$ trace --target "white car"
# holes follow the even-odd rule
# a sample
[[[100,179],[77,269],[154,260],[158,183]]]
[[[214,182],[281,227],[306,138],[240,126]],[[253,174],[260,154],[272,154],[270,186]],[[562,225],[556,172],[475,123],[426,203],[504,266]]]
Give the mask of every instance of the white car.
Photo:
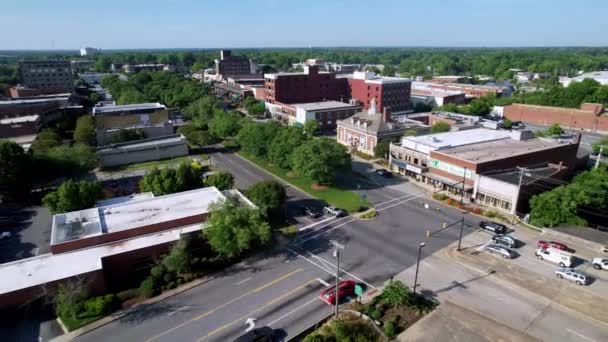
[[[587,279],[585,275],[582,273],[570,268],[562,268],[555,271],[556,276],[561,279],[566,279],[572,281],[573,281],[578,285],[584,285],[587,283]]]
[[[341,217],[346,216],[346,212],[342,209],[338,208],[334,206],[328,205],[329,206],[325,206],[324,209],[323,209],[326,214],[333,215],[337,217]]]
[[[561,267],[570,267],[572,264],[572,256],[570,253],[550,247],[545,249],[541,248],[536,250],[535,255],[541,260],[545,260],[556,263]]]
[[[0,233],[0,240],[10,239],[9,238],[11,237],[11,233],[9,232],[4,232]]]
[[[604,270],[608,270],[608,258],[597,257],[592,259],[592,264],[594,268],[599,270],[603,269]]]

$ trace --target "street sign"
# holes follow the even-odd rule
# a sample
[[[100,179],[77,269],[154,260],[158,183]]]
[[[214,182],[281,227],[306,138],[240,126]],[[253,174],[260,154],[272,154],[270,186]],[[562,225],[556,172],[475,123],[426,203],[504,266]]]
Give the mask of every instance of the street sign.
[[[356,286],[355,284],[355,293],[357,296],[361,296],[364,292],[363,288],[362,286],[357,284]]]

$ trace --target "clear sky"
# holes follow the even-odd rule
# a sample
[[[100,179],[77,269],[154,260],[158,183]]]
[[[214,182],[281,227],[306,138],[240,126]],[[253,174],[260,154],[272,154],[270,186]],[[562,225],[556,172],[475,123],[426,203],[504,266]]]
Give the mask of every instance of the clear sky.
[[[86,45],[107,49],[138,48],[182,48],[344,46],[574,46],[608,46],[608,0],[337,0],[141,0],[0,0],[0,49],[76,49]]]

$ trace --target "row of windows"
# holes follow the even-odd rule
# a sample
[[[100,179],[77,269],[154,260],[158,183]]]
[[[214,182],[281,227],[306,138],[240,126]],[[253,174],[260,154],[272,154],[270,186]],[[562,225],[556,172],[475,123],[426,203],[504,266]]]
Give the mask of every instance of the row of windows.
[[[497,198],[481,193],[477,193],[477,202],[487,206],[491,206],[496,208],[500,208],[504,210],[510,211],[513,204],[509,201],[507,201]]]

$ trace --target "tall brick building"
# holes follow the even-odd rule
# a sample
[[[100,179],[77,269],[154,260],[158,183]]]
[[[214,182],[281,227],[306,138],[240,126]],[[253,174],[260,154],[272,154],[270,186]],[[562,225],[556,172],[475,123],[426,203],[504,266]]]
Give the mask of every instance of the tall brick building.
[[[341,101],[346,101],[351,97],[346,79],[340,78],[336,78],[335,73],[329,72],[320,72],[317,66],[304,66],[304,72],[265,74],[265,101],[270,104],[281,103],[285,104],[315,102],[330,100]]]
[[[351,97],[360,101],[365,110],[369,110],[371,101],[375,100],[378,111],[382,111],[386,108],[390,108],[392,115],[399,114],[409,109],[412,83],[410,79],[391,77],[381,77],[372,72],[355,72],[352,77],[348,78],[348,83]]]
[[[21,85],[26,88],[37,89],[41,94],[62,93],[71,93],[74,87],[73,76],[70,61],[62,60],[22,61],[19,62],[19,69],[21,81]]]
[[[220,50],[220,59],[215,59],[215,64],[216,74],[220,76],[225,79],[229,76],[238,75],[255,74],[257,71],[257,65],[254,61],[243,56],[233,56],[230,50]]]

